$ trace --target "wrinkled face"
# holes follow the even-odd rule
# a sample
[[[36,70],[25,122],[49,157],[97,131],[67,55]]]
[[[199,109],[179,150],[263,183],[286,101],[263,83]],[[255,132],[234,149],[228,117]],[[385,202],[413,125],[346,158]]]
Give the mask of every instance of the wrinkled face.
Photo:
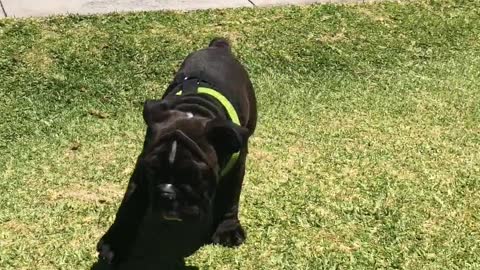
[[[181,140],[174,138],[162,142],[156,147],[154,152],[147,156],[146,169],[146,174],[152,210],[158,213],[161,218],[171,221],[177,221],[198,219],[208,215],[214,194],[216,185],[216,175],[213,168],[209,167],[205,161],[204,161],[184,145]]]
[[[240,149],[244,140],[242,136],[245,132],[241,127],[237,126],[226,120],[212,119],[186,112],[171,109],[166,106],[163,101],[146,101],[144,108],[144,118],[148,127],[142,157],[145,170],[145,180],[148,184],[149,201],[152,211],[165,221],[186,221],[207,218],[211,213],[213,200],[221,167],[227,161],[229,156]]]
[[[177,221],[197,219],[204,217],[209,213],[211,203],[213,198],[217,180],[215,151],[208,143],[204,135],[207,120],[201,117],[194,117],[193,114],[177,111],[165,111],[160,123],[153,123],[149,127],[145,157],[146,173],[152,210],[158,213],[161,218],[171,221]]]

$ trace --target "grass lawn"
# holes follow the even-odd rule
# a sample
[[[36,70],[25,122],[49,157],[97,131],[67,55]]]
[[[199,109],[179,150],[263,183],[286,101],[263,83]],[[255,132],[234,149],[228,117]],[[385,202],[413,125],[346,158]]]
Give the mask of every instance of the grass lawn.
[[[264,9],[244,9],[174,13],[144,13],[125,15],[55,17],[43,19],[0,20],[0,269],[87,269],[96,258],[95,243],[112,222],[142,144],[145,129],[141,114],[143,100],[161,96],[179,63],[190,51],[206,46],[213,36],[225,36],[231,39],[236,53],[249,70],[257,92],[259,107],[259,125],[252,142],[241,206],[241,218],[248,233],[247,243],[237,250],[207,245],[189,259],[187,264],[206,269],[480,269],[480,1],[445,0],[334,6],[326,5]]]

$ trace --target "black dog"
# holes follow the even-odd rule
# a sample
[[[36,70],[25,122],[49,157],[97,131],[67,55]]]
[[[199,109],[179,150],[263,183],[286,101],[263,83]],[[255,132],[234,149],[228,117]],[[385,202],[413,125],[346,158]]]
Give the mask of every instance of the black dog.
[[[147,127],[144,145],[113,224],[99,242],[97,247],[100,259],[110,264],[115,269],[146,269],[148,265],[166,265],[162,269],[181,265],[184,257],[189,256],[205,244],[213,243],[231,247],[242,244],[246,236],[238,218],[239,200],[244,175],[248,144],[248,139],[255,130],[257,115],[255,94],[248,74],[231,52],[229,43],[224,39],[216,38],[210,43],[209,47],[190,54],[183,63],[161,100],[149,100],[145,102],[143,114]]]

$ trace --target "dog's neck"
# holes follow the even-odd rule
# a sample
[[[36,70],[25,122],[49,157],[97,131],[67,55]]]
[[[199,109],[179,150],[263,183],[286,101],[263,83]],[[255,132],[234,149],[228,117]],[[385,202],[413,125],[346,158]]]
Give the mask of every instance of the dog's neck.
[[[193,116],[197,115],[205,117],[212,119],[217,118],[223,119],[227,119],[227,113],[221,103],[209,96],[201,94],[194,94],[196,95],[174,96],[168,98],[171,99],[171,108],[177,110],[192,114]]]
[[[226,110],[225,104],[222,104],[218,97],[223,95],[214,90],[215,88],[208,80],[199,76],[187,76],[183,73],[177,75],[173,83],[169,85],[163,98],[170,100],[170,103],[173,108],[181,111],[188,112],[213,119],[215,118],[228,119],[232,113]],[[207,93],[202,93],[202,89],[207,91]],[[213,91],[217,94],[212,96]],[[224,103],[230,103],[228,100]],[[234,112],[235,110],[236,109],[232,108]],[[233,112],[236,116],[237,113]]]

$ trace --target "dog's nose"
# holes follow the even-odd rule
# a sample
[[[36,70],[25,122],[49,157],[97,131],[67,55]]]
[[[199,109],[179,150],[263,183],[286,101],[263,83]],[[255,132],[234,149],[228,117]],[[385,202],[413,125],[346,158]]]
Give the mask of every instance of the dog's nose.
[[[176,194],[174,186],[171,184],[159,184],[158,187],[160,192],[160,196],[165,199],[169,200],[173,200],[176,198]]]

